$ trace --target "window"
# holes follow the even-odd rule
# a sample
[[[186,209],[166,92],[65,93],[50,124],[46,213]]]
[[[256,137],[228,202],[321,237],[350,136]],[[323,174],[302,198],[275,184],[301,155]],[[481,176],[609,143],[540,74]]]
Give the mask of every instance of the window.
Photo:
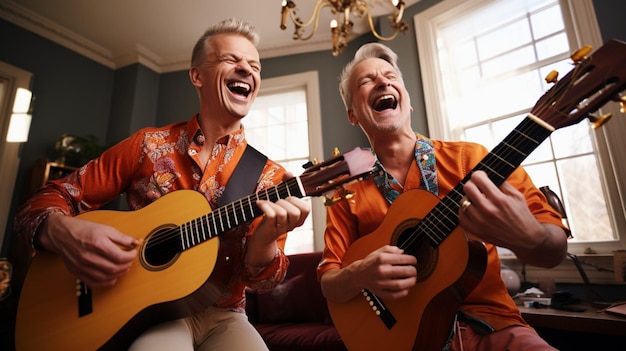
[[[321,123],[320,119],[318,82],[316,71],[276,78],[264,79],[262,87],[248,116],[244,121],[246,132],[246,137],[250,144],[264,153],[270,158],[279,163],[296,176],[301,174],[304,170],[302,166],[322,153]],[[297,228],[289,234],[284,251],[289,254],[322,250],[323,240],[322,236],[325,223],[325,209],[320,199],[316,198],[306,198],[311,202],[312,212],[303,226]],[[320,233],[317,238],[315,233]]]
[[[4,180],[0,184],[0,226],[3,230],[0,233],[0,247],[5,243],[3,250],[7,250],[10,245],[10,237],[4,238],[4,230],[7,224],[10,219],[8,217],[20,160],[20,144],[6,142],[6,135],[8,131],[10,118],[14,100],[18,88],[29,89],[32,75],[31,73],[3,62],[0,62],[0,160],[1,165],[0,169],[0,179]],[[1,258],[4,253],[0,253]]]
[[[543,79],[553,69],[564,75],[572,69],[570,54],[584,45],[591,45],[596,49],[602,45],[591,1],[527,0],[521,1],[491,0],[451,1],[442,2],[415,16],[416,33],[425,87],[425,96],[431,136],[435,138],[476,141],[491,149],[505,137],[527,115],[539,97],[550,87]],[[586,121],[556,131],[522,163],[537,186],[547,185],[559,195],[563,202],[574,237],[569,243],[569,252],[582,253],[588,248],[598,253],[607,253],[625,246],[626,239],[619,235],[624,229],[624,199],[620,198],[618,179],[623,179],[618,172],[625,167],[612,153],[619,149],[612,145],[611,129],[620,129],[623,123],[614,118],[601,129],[592,130]],[[577,37],[576,33],[587,37]]]

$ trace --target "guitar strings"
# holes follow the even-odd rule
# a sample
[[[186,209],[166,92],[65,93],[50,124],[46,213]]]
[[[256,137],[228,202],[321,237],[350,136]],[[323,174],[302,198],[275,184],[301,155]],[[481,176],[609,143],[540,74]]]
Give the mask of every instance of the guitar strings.
[[[436,246],[440,244],[446,236],[458,226],[458,220],[459,202],[463,196],[462,187],[469,178],[467,175],[458,185],[451,190],[449,194],[442,199],[420,222],[409,236],[409,239],[404,242],[400,243],[400,247],[409,252],[414,251],[428,239]],[[519,150],[512,148],[507,148],[501,153],[502,157],[493,157],[494,151],[487,155],[474,169],[474,171],[483,169],[492,175],[500,175],[499,165],[502,159],[507,159],[513,156],[519,155]],[[511,140],[511,145],[517,145],[529,139],[525,134],[532,134],[541,128],[535,123],[531,121],[533,124],[529,126],[528,132],[517,134],[518,129],[512,132],[507,139]],[[526,121],[520,124],[523,128]]]
[[[160,245],[171,240],[172,237],[181,235],[181,247],[182,251],[194,246],[238,225],[237,209],[250,208],[251,219],[256,217],[253,196],[257,199],[274,201],[291,195],[289,189],[284,182],[275,187],[263,190],[260,197],[258,193],[219,208],[215,211],[162,232],[160,236],[151,240],[153,245]],[[415,248],[423,243],[425,239],[430,239],[433,244],[438,245],[447,236],[446,232],[438,233],[436,229],[444,227],[450,234],[458,225],[459,200],[463,197],[462,187],[468,179],[468,175],[445,197],[432,210],[418,225],[407,241],[401,243],[400,247],[407,249]],[[530,118],[526,117],[520,124],[505,140],[511,139],[511,145],[523,145],[523,141],[532,139],[527,135],[533,135],[538,130],[546,129],[534,122],[528,127],[528,131],[523,131],[524,124]],[[506,178],[501,176],[497,166],[502,163],[495,149],[476,166],[473,170],[484,170],[493,176],[499,176],[503,182]],[[546,94],[548,99],[552,104],[553,98],[561,96],[561,92],[568,88],[569,84],[557,84]],[[504,149],[501,155],[504,161],[520,153],[514,148],[507,148],[504,142],[495,147]],[[538,108],[538,115],[551,107],[542,104]],[[576,76],[580,65],[576,65],[572,75]],[[236,225],[229,224],[231,217]],[[275,193],[276,197],[272,197],[270,189]],[[524,154],[522,160],[526,158],[529,154]],[[538,146],[550,133],[536,145]],[[243,221],[247,220],[244,212]],[[218,230],[218,219],[221,226]],[[426,237],[418,234],[423,232]]]
[[[407,240],[400,242],[398,246],[407,252],[415,255],[418,248],[425,244],[425,240],[430,240],[434,246],[438,246],[445,238],[449,234],[457,228],[459,219],[458,214],[460,207],[459,203],[464,195],[462,188],[474,171],[483,170],[491,176],[498,176],[502,182],[519,166],[524,159],[550,135],[552,131],[531,120],[528,116],[497,146],[456,186],[424,217],[409,235]],[[578,77],[582,66],[579,64],[564,78],[565,84],[561,81],[550,89],[539,101],[539,105],[530,111],[540,116],[551,109],[550,105],[554,104],[573,83],[573,77]],[[527,154],[522,152],[525,148],[510,147],[510,145],[524,146],[526,141],[533,140],[532,135],[539,135],[539,140],[535,141],[536,146],[532,147]],[[505,160],[518,158],[523,156],[517,166]],[[556,110],[562,117],[567,118],[569,114]],[[540,102],[543,98],[549,101],[548,105]],[[501,174],[508,172],[507,168],[512,168],[506,177]]]
[[[257,217],[261,212],[254,204],[259,200],[268,200],[274,202],[278,200],[292,195],[292,189],[297,189],[298,185],[296,178],[292,178],[273,187],[262,190],[259,192],[221,207],[207,214],[191,220],[175,227],[169,228],[159,232],[152,233],[145,245],[150,248],[150,255],[154,255],[158,256],[171,252],[171,247],[164,245],[173,242],[179,243],[180,245],[177,250],[183,251],[233,228],[240,224],[240,218],[242,223]],[[248,211],[250,218],[246,218],[245,212],[242,216],[237,216],[237,212]],[[180,241],[176,239],[180,236]]]

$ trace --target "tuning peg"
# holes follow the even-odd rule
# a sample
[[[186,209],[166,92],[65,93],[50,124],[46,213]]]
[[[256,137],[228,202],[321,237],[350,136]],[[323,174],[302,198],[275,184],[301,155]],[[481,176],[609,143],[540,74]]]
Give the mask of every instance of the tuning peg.
[[[339,149],[337,148],[339,147],[335,147],[332,154],[333,157],[339,155],[340,153]]]
[[[589,119],[592,124],[591,125],[593,129],[596,129],[600,127],[613,116],[610,112],[601,116],[597,116],[589,115],[588,117]]]
[[[339,187],[337,193],[338,196],[330,197],[325,195],[324,197],[324,201],[323,201],[325,206],[331,206],[338,202],[342,200],[348,200],[353,198],[354,197],[354,193],[355,192],[346,190],[344,187]]]
[[[587,45],[574,52],[571,56],[571,58],[574,63],[577,63],[585,59],[589,54],[592,50],[592,46]]]
[[[613,99],[614,101],[619,102],[620,106],[620,112],[622,113],[626,113],[626,96],[624,96],[618,95],[617,97]]]
[[[307,169],[314,165],[318,163],[318,162],[317,158],[314,157],[312,161],[309,161],[301,166],[305,169]]]
[[[545,77],[545,81],[548,83],[555,83],[557,82],[559,73],[557,71],[553,70]]]
[[[332,198],[326,195],[324,195],[324,199],[323,202],[324,206],[331,206],[335,204],[337,202],[341,200],[340,198],[336,197],[337,198]]]

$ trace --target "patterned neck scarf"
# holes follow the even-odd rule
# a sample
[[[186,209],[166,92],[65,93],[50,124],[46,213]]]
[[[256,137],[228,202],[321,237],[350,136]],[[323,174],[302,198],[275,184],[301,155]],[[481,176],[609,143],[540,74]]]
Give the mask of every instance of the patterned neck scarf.
[[[438,195],[438,188],[434,150],[433,144],[431,140],[421,135],[416,133],[415,160],[421,174],[421,188],[431,192],[435,195]],[[397,180],[385,170],[384,166],[377,160],[373,178],[377,186],[390,205],[399,196],[399,192],[390,184],[398,184]]]

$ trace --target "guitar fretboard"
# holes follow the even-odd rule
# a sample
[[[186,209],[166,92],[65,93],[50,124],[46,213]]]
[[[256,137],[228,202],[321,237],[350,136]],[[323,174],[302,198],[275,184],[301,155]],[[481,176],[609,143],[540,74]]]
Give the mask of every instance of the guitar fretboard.
[[[431,245],[435,247],[439,246],[443,241],[459,224],[458,214],[460,207],[459,203],[464,195],[463,186],[470,178],[473,172],[481,170],[485,171],[489,177],[497,186],[501,185],[532,151],[536,149],[552,132],[529,117],[527,117],[467,175],[425,216],[415,228],[415,232],[399,244],[407,252],[414,253],[421,241],[428,240]]]
[[[261,215],[261,211],[256,205],[257,200],[267,200],[274,202],[286,198],[290,196],[303,197],[304,195],[297,177],[288,180],[276,186],[268,188],[260,192],[238,200],[223,206],[205,215],[183,224],[178,228],[180,232],[181,247],[183,251],[202,243]]]

